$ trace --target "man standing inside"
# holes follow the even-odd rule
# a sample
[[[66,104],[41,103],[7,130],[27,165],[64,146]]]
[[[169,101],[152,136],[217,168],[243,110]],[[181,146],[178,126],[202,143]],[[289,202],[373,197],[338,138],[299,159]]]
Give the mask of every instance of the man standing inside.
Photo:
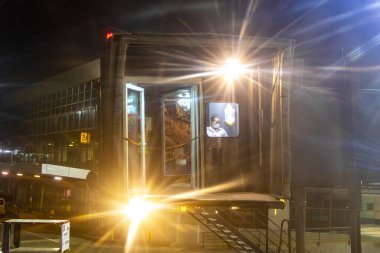
[[[207,127],[207,136],[210,137],[228,137],[228,135],[224,129],[220,127],[220,121],[219,117],[215,116],[212,116],[211,119],[211,126]]]

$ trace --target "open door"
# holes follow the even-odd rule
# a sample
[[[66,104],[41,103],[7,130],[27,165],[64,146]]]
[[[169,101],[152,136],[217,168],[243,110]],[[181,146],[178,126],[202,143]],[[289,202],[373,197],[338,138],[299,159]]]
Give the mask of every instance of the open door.
[[[126,191],[130,194],[145,192],[146,180],[145,142],[145,120],[144,89],[130,83],[126,83],[124,91],[124,134],[124,149],[125,173],[124,171]]]
[[[199,119],[197,97],[197,91],[196,86],[190,86],[177,89],[168,93],[163,94],[161,105],[162,111],[162,156],[164,177],[168,180],[172,182],[172,187],[181,186],[183,187],[187,185],[190,189],[195,189],[199,187],[198,176],[199,161],[198,154]]]
[[[200,84],[197,79],[181,83],[173,83],[141,77],[133,77],[126,80],[124,89],[123,128],[124,140],[123,145],[124,159],[123,178],[125,191],[132,195],[136,194],[149,193],[171,194],[198,189],[200,185],[200,148],[199,127],[201,123],[199,105],[199,96]]]

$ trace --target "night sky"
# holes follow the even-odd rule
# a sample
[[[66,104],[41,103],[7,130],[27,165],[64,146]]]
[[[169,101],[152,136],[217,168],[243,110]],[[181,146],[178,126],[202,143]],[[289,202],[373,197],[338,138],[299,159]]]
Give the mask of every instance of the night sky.
[[[376,0],[302,0],[298,1],[286,0],[263,0],[259,1],[239,0],[169,0],[139,1],[63,0],[0,0],[0,92],[5,93],[77,66],[101,56],[103,52],[104,35],[107,31],[146,32],[162,33],[166,32],[207,33],[219,33],[240,34],[243,26],[245,35],[270,37],[274,36],[295,39],[297,44],[296,55],[310,62],[333,62],[344,54],[355,60],[355,52],[363,59],[368,56],[361,64],[366,65],[378,65],[380,26],[380,1]]]

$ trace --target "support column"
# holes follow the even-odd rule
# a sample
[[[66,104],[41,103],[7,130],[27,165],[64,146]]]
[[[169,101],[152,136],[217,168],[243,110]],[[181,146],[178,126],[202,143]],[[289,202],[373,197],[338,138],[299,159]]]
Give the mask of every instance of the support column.
[[[351,253],[361,253],[361,222],[360,218],[361,200],[361,186],[358,178],[357,173],[353,172],[353,184],[349,190],[349,213],[350,231]]]
[[[348,200],[349,202],[349,214],[351,249],[351,253],[361,253],[361,229],[360,224],[361,196],[361,183],[358,171],[355,153],[356,142],[357,120],[358,93],[359,87],[358,80],[354,79],[355,76],[344,74],[345,81],[342,87],[343,104],[342,119],[344,142],[348,144],[344,145],[345,151],[345,156],[344,158],[345,162],[344,167],[348,169],[347,175],[349,176],[347,181],[349,190]],[[345,60],[344,56],[342,60]]]
[[[123,119],[122,108],[123,102],[122,91],[124,78],[127,44],[124,38],[115,37],[106,43],[106,52],[105,56],[102,60],[101,68],[102,84],[101,96],[100,119],[101,141],[99,178],[101,189],[105,196],[121,194],[126,191],[122,180],[125,172],[123,166],[123,146],[122,125]]]
[[[304,188],[298,187],[297,188],[293,188],[293,192],[295,211],[295,218],[296,240],[296,253],[304,253],[305,251],[305,242],[304,238],[305,232],[305,195]]]

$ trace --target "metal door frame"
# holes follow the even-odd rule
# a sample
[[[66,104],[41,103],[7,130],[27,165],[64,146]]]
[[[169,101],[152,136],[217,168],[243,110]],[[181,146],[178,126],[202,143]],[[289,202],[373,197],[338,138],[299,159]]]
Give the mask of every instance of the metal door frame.
[[[191,184],[194,189],[198,189],[204,187],[204,181],[203,177],[204,173],[203,169],[204,167],[204,139],[201,133],[204,126],[204,116],[203,87],[202,78],[188,78],[178,77],[180,78],[172,77],[169,78],[165,77],[159,77],[137,76],[124,76],[124,83],[136,88],[144,90],[144,88],[139,87],[138,84],[166,84],[170,85],[181,84],[186,84],[195,85],[198,89],[198,97],[191,101],[191,106],[193,106],[197,103],[196,109],[192,117],[196,118],[198,114],[198,120],[196,120],[197,129],[196,133],[198,137],[196,147],[194,151],[197,154],[196,169],[194,177],[192,175]],[[128,123],[127,118],[127,112],[125,109],[124,116],[126,119],[124,127],[124,136],[127,136],[125,127]],[[144,175],[144,188],[146,185],[146,169],[145,167],[143,177]],[[126,158],[128,157],[128,149],[124,149],[124,153]],[[143,97],[143,103],[143,109],[145,109],[145,101]],[[194,94],[193,88],[191,91],[191,98]],[[145,140],[145,124],[141,124],[144,125],[144,139]],[[146,163],[145,160],[145,151],[144,154],[144,167]],[[124,163],[128,164],[128,160],[126,159]],[[144,112],[144,123],[145,121],[145,110]],[[125,94],[123,99],[125,99],[127,94]],[[145,142],[144,143],[144,152],[145,150]],[[126,106],[124,103],[124,107],[126,110]],[[125,146],[128,143],[124,143]]]
[[[133,84],[130,82],[126,82],[124,89],[123,100],[123,110],[124,124],[123,128],[124,144],[124,153],[125,173],[124,177],[126,188],[127,188],[127,192],[131,192],[130,186],[129,177],[130,172],[129,163],[129,153],[128,155],[129,144],[128,137],[129,139],[128,124],[128,107],[127,109],[128,103],[127,99],[128,97],[128,89],[133,90],[138,92],[140,96],[139,98],[140,104],[139,113],[140,119],[140,128],[141,136],[140,141],[141,161],[142,191],[145,192],[146,182],[146,170],[145,147],[145,108],[144,89],[138,86]]]

